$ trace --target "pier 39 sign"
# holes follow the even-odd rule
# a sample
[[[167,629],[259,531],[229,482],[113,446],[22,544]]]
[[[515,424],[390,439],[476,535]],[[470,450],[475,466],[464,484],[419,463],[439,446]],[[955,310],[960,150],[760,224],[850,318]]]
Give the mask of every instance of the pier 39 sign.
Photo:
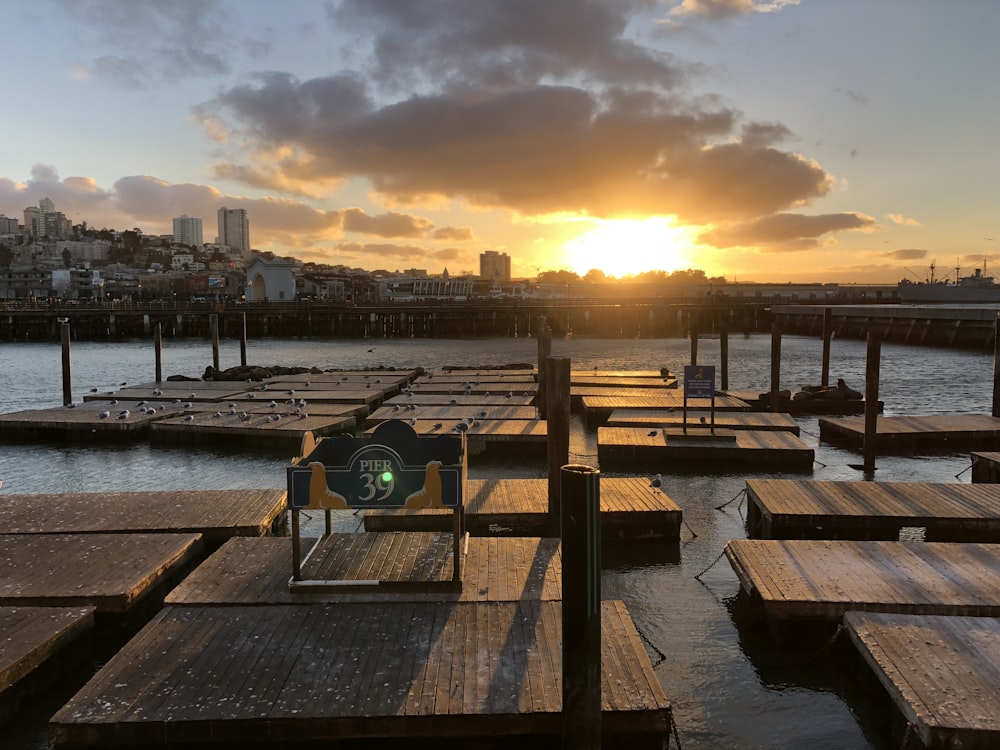
[[[378,508],[454,508],[462,504],[466,474],[465,453],[465,435],[461,433],[419,437],[407,423],[390,419],[378,426],[370,436],[337,436],[320,440],[309,454],[301,458],[287,470],[289,506],[294,509]]]

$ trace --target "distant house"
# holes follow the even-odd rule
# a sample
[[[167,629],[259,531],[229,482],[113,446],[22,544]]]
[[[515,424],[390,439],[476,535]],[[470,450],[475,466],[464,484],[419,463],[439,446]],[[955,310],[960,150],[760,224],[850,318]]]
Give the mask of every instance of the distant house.
[[[296,285],[294,271],[296,264],[292,261],[280,258],[269,259],[263,256],[257,256],[247,269],[246,276],[246,290],[245,294],[247,302],[280,301],[293,301],[295,297]]]

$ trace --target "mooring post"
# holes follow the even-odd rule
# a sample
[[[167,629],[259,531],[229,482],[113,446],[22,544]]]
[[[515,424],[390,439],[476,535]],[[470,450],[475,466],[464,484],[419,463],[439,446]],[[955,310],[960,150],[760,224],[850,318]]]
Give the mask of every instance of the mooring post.
[[[822,331],[823,346],[822,355],[821,386],[825,388],[829,386],[829,374],[831,347],[832,331],[832,308],[826,307],[824,311]]]
[[[869,332],[867,342],[865,405],[864,464],[864,472],[871,474],[875,471],[875,462],[877,447],[877,430],[880,353],[881,340],[876,334]]]
[[[162,381],[162,322],[156,322],[154,330],[155,371],[155,381],[158,383]]]
[[[723,323],[720,329],[720,373],[721,381],[720,386],[722,391],[728,391],[728,324]]]
[[[560,521],[560,468],[568,463],[569,453],[570,391],[570,358],[548,357],[546,361],[546,410],[548,473],[548,502],[549,522],[552,534],[558,533],[557,526]]]
[[[219,328],[219,318],[217,313],[210,313],[209,317],[210,329],[210,335],[212,340],[213,370],[218,373],[220,366]]]
[[[562,500],[560,512],[562,567],[562,680],[563,684],[562,745],[563,750],[599,750],[601,746],[601,598],[600,471],[589,466],[565,465],[560,470]]]
[[[771,412],[779,412],[780,371],[781,345],[782,329],[776,324],[772,322],[771,331],[771,373],[770,402]]]
[[[998,313],[994,326],[994,368],[992,417],[1000,417],[1000,313]]]
[[[244,311],[241,316],[241,331],[240,342],[241,362],[241,366],[245,367],[247,364],[247,331],[246,314]]]
[[[540,420],[546,418],[546,372],[545,367],[546,359],[551,356],[551,329],[548,325],[545,316],[539,316],[537,337],[538,359],[538,380],[536,392],[536,406]]]
[[[698,347],[698,330],[693,319],[692,321],[689,334],[690,340],[690,365],[697,365]]]
[[[70,353],[70,322],[60,321],[60,328],[62,375],[63,404],[68,405],[73,402],[72,391],[71,358]]]

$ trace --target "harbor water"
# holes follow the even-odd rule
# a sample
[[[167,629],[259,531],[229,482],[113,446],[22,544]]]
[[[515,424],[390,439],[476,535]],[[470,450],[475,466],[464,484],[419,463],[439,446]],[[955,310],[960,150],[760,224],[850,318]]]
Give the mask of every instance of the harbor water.
[[[625,601],[674,710],[681,746],[686,750],[778,748],[833,750],[891,747],[884,707],[875,701],[851,662],[779,648],[761,628],[743,625],[733,614],[740,583],[721,554],[727,540],[744,536],[744,508],[738,498],[747,477],[784,476],[718,467],[710,474],[672,473],[665,467],[649,465],[644,475],[663,474],[664,491],[682,507],[686,526],[679,546],[636,545],[604,552],[602,596]],[[288,455],[219,444],[190,450],[178,446],[0,443],[0,495],[141,490],[284,487]],[[409,339],[250,341],[249,364],[351,369],[536,364],[538,342],[529,338],[463,340]],[[887,416],[992,412],[993,357],[982,352],[882,344],[880,396]],[[0,344],[0,413],[62,404],[61,352],[58,344]],[[574,338],[552,341],[552,356],[570,357],[573,370],[681,370],[691,355],[687,339],[598,340]],[[94,387],[102,391],[154,380],[154,351],[150,341],[72,344],[73,395],[77,402]],[[877,481],[969,482],[970,456],[966,454],[880,457],[875,475]],[[752,335],[729,338],[729,384],[732,389],[766,391],[770,388],[770,336]],[[802,439],[817,451],[813,472],[795,478],[863,481],[859,454],[819,443],[816,417],[799,418]],[[822,341],[805,337],[783,338],[781,387],[793,390],[820,381]],[[200,377],[213,358],[210,343],[198,340],[164,341],[162,373]],[[862,341],[834,340],[829,374],[858,390],[864,390],[866,344]],[[44,716],[31,715],[0,731],[0,747],[46,748]],[[470,478],[542,477],[544,463],[472,463]],[[575,421],[570,461],[597,467],[596,435]],[[719,340],[699,340],[698,363],[718,364]],[[222,342],[221,368],[239,365],[239,342]]]

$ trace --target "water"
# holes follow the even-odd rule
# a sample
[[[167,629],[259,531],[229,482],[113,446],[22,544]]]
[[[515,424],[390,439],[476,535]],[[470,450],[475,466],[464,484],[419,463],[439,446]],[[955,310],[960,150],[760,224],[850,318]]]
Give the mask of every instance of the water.
[[[624,599],[654,661],[659,650],[666,658],[655,671],[674,708],[684,750],[808,747],[812,750],[891,747],[883,719],[869,704],[848,664],[780,649],[761,631],[737,625],[731,612],[740,585],[726,561],[718,559],[726,540],[745,536],[741,506],[735,501],[720,512],[715,507],[738,496],[749,476],[781,476],[746,472],[674,476],[657,466],[649,466],[646,474],[664,473],[664,491],[683,508],[685,520],[698,536],[683,531],[681,546],[636,545],[604,555],[603,597]],[[191,451],[172,446],[0,445],[0,494],[132,490],[284,487],[288,455],[201,448]],[[333,368],[483,366],[537,361],[537,341],[523,338],[479,340],[251,341],[247,358],[251,364]],[[991,412],[993,357],[983,353],[882,344],[880,395],[887,415]],[[0,344],[0,413],[62,403],[59,344]],[[681,369],[691,353],[687,340],[569,340],[553,340],[553,356],[570,356],[573,369]],[[74,343],[72,351],[74,396],[78,400],[91,389],[152,381],[155,356],[149,341],[116,344]],[[877,476],[880,481],[969,481],[970,457],[966,453],[942,456],[879,458]],[[766,391],[770,388],[770,336],[758,335],[729,339],[729,383],[735,389]],[[820,382],[821,341],[809,337],[785,337],[782,342],[782,386],[791,389]],[[848,465],[860,463],[858,454],[818,443],[818,419],[800,418],[803,441],[817,449],[813,479],[856,480],[864,478]],[[163,373],[199,377],[212,359],[208,342],[172,341],[164,344]],[[835,340],[829,372],[860,391],[865,387],[865,342]],[[18,748],[45,748],[44,716],[25,720],[0,737]],[[469,467],[471,478],[540,477],[545,467],[529,463]],[[597,466],[595,439],[576,425],[571,460]],[[718,340],[701,339],[698,359],[705,365],[719,362]],[[238,344],[223,341],[221,367],[239,364]],[[694,578],[708,567],[701,583]]]

